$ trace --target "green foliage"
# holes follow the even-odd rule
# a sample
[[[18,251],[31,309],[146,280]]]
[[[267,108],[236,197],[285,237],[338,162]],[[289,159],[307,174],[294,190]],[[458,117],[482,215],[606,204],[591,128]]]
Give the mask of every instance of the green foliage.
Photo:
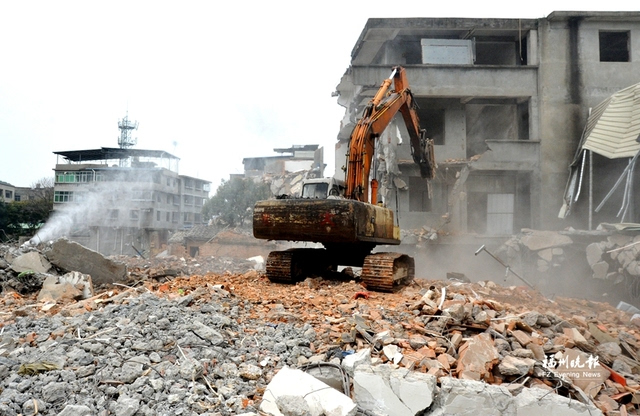
[[[249,220],[252,216],[252,211],[253,207],[257,201],[267,199],[271,196],[269,185],[262,182],[257,183],[250,179],[238,177],[233,177],[227,181],[223,180],[217,190],[215,195],[206,202],[203,208],[203,214],[204,218],[209,219],[213,218],[222,223],[232,226],[242,226],[245,221]]]
[[[0,241],[15,239],[20,236],[30,236],[35,235],[36,231],[47,221],[53,209],[53,188],[52,181],[47,178],[43,178],[38,183],[33,185],[31,191],[31,197],[26,200],[15,202],[6,202],[0,201]]]

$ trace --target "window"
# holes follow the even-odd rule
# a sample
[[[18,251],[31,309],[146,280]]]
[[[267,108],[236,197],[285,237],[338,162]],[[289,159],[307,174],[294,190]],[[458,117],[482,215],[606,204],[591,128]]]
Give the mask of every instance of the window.
[[[166,214],[166,221],[169,222],[170,220],[170,212],[167,211]]]
[[[131,199],[135,201],[148,201],[152,200],[151,197],[151,192],[149,191],[133,191],[132,194]]]
[[[137,210],[130,210],[129,215],[130,220],[138,220],[139,218],[139,211]]]
[[[445,110],[436,108],[426,108],[417,110],[420,121],[421,127],[425,129],[427,137],[433,140],[435,145],[445,145],[445,130],[444,126],[445,122]]]
[[[103,179],[101,173],[92,171],[78,171],[76,172],[60,172],[56,173],[55,179],[56,183],[86,183],[94,181],[102,181]]]
[[[515,194],[487,194],[487,232],[490,234],[510,234],[513,232],[514,206]]]
[[[599,36],[600,62],[630,62],[629,43],[629,31],[600,31]]]
[[[327,196],[328,187],[328,183],[308,183],[303,186],[302,194],[302,198],[321,199],[325,199]]]
[[[173,223],[177,223],[179,218],[179,212],[172,212],[172,221]]]
[[[117,209],[112,209],[108,211],[108,219],[111,220],[117,220],[119,217],[119,210]]]
[[[157,221],[161,221],[161,213],[158,209],[158,211],[156,211],[156,219]]]
[[[63,203],[74,202],[74,193],[70,191],[55,191],[54,194],[54,202],[59,203]]]
[[[9,190],[5,190],[5,199],[9,200],[13,199],[13,192]]]
[[[429,197],[429,187],[427,180],[420,177],[409,177],[409,211],[414,212],[430,212],[432,208],[431,205],[431,200]]]
[[[440,64],[469,65],[474,63],[473,42],[469,39],[421,39],[422,53],[422,64]]]

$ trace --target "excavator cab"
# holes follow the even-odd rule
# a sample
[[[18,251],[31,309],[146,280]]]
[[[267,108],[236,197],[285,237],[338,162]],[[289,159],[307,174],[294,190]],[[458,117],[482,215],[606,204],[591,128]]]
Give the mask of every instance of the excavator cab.
[[[301,198],[317,199],[340,198],[345,196],[346,186],[344,182],[333,178],[315,178],[305,180],[303,185]]]

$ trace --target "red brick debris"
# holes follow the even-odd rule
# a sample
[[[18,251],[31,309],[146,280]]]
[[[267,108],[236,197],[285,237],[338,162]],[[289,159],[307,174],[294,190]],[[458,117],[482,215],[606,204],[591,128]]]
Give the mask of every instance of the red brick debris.
[[[37,304],[37,294],[22,296],[10,291],[0,294],[0,328],[25,315],[74,315],[97,309],[112,302],[127,302],[128,298],[142,292],[151,292],[160,297],[176,299],[190,294],[194,299],[190,306],[196,307],[210,301],[213,293],[222,290],[253,305],[251,315],[238,318],[313,325],[318,337],[311,347],[315,354],[328,353],[338,348],[346,352],[371,348],[373,359],[379,362],[392,362],[415,371],[432,374],[438,378],[451,376],[502,385],[515,392],[524,387],[538,387],[582,401],[592,401],[607,415],[640,414],[640,362],[637,356],[640,345],[640,329],[630,314],[605,303],[559,297],[552,300],[525,286],[504,287],[492,282],[467,283],[419,280],[397,293],[368,292],[357,281],[340,281],[311,278],[295,285],[273,284],[259,271],[194,274],[164,273],[161,266],[142,268],[133,264],[128,267],[135,280],[130,286],[118,285],[97,290],[95,296],[81,301],[65,300],[52,306]],[[588,371],[589,377],[572,377],[579,370]],[[28,337],[20,341],[27,343],[34,341]],[[395,352],[387,357],[385,350]],[[386,349],[390,344],[398,348]]]

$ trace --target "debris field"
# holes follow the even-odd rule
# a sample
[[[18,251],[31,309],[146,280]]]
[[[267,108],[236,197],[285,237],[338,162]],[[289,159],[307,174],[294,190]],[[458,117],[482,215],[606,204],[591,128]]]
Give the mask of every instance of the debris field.
[[[70,285],[80,289],[70,297],[66,291],[42,294],[48,286],[42,281],[74,272],[52,264],[46,272],[18,273],[12,265],[25,255],[47,260],[48,249],[0,246],[0,414],[121,415],[248,415],[310,414],[353,415],[536,414],[615,415],[640,414],[640,366],[637,355],[640,345],[640,319],[609,304],[580,299],[548,298],[526,286],[503,287],[490,281],[476,283],[418,279],[398,293],[369,292],[358,282],[357,275],[334,280],[311,277],[295,285],[271,284],[254,262],[224,258],[114,258],[109,261],[126,264],[125,280],[92,286],[90,277],[74,276]],[[339,385],[329,391],[341,397],[321,397],[316,382]],[[309,392],[301,388],[310,374]],[[301,390],[279,388],[283,383]]]

